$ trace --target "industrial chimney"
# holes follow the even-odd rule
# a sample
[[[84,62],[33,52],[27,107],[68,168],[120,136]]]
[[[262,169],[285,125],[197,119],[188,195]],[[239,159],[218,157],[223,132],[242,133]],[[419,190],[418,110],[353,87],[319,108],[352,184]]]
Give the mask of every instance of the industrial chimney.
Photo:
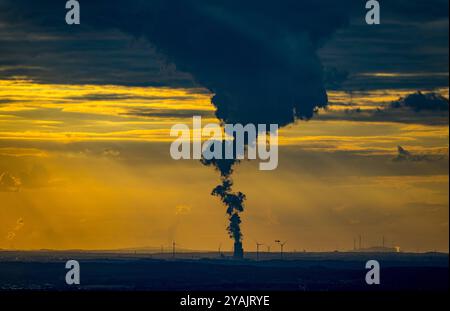
[[[242,242],[235,242],[234,245],[234,259],[238,259],[239,260],[243,259],[244,255],[244,251],[243,249]]]

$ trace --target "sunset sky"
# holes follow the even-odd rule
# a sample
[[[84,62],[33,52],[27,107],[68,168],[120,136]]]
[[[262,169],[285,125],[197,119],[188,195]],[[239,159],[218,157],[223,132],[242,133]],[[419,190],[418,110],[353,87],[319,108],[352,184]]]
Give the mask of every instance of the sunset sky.
[[[158,0],[106,5],[107,1],[82,6],[82,25],[66,26],[64,5],[47,0],[33,2],[0,0],[0,249],[110,249],[169,246],[175,240],[181,248],[200,250],[232,249],[232,243],[227,234],[225,208],[210,192],[220,181],[218,173],[196,161],[174,161],[170,155],[170,128],[179,122],[192,126],[192,116],[202,116],[204,123],[220,123],[214,112],[212,83],[221,83],[221,68],[216,76],[177,53],[164,53],[157,44],[177,44],[180,39],[168,28],[158,27],[161,37],[139,26],[133,17],[136,9],[150,14],[158,8],[149,4]],[[286,250],[328,251],[353,249],[353,240],[361,234],[364,247],[379,246],[384,235],[388,246],[398,246],[405,251],[449,251],[449,227],[448,26],[448,1],[414,1],[396,1],[404,6],[383,3],[382,25],[370,26],[364,22],[365,6],[348,5],[344,22],[317,42],[312,39],[292,39],[309,33],[291,25],[279,25],[279,33],[289,28],[289,46],[296,45],[292,57],[275,38],[271,42],[280,50],[255,55],[299,58],[294,63],[315,73],[316,56],[322,71],[329,104],[308,121],[299,120],[280,129],[278,170],[265,172],[258,169],[259,161],[244,161],[237,166],[233,177],[235,189],[247,194],[246,209],[241,215],[245,250],[255,250],[255,241],[275,246],[274,240],[287,240]],[[232,27],[237,34],[243,33],[243,19],[255,26],[244,36],[261,39],[255,25],[268,26],[247,11],[234,8],[233,19],[226,12],[230,7],[214,0],[215,9],[200,11],[221,27]],[[317,19],[334,13],[327,0],[315,1],[324,5],[318,7],[299,3],[300,17],[318,14]],[[291,95],[290,87],[275,79],[279,72],[267,63],[267,81],[281,83],[272,88]],[[237,55],[224,59],[225,67],[237,59],[236,66],[250,60],[240,55],[240,44],[230,50]],[[256,83],[243,80],[238,83],[251,89]],[[318,46],[314,49],[301,44],[310,40]],[[177,20],[176,11],[167,20]],[[116,11],[121,12],[120,18],[113,18]],[[192,4],[194,14],[201,10]],[[213,58],[204,61],[215,65]]]

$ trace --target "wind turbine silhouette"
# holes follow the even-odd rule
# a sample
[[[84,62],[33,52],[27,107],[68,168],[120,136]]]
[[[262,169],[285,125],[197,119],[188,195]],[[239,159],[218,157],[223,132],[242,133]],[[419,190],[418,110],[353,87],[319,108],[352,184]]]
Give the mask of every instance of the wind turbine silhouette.
[[[259,259],[259,252],[260,246],[262,246],[265,244],[261,243],[257,242],[259,241],[255,241],[257,248],[257,254],[256,252],[257,258],[257,262]]]
[[[280,256],[282,260],[283,258],[283,252],[284,246],[287,242],[288,241],[281,242],[281,240],[275,240],[275,243],[278,243],[280,246]]]

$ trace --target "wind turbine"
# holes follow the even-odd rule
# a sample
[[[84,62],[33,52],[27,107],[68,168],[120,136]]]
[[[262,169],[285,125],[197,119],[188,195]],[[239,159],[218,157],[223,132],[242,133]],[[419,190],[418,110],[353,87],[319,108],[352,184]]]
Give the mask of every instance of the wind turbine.
[[[264,244],[257,242],[259,241],[254,241],[256,242],[257,250],[257,255],[256,253],[257,257],[257,262],[259,259],[259,252],[260,246],[263,246]]]
[[[276,240],[275,243],[278,243],[280,246],[280,254],[282,260],[283,258],[283,252],[284,246],[287,242],[288,241],[281,242],[281,240]]]

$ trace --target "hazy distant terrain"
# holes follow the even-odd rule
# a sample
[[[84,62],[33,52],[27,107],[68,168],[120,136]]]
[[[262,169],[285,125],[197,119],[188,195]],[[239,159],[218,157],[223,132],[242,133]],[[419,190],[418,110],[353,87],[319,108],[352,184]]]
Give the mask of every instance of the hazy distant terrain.
[[[218,253],[189,253],[177,254],[173,259],[171,253],[157,254],[123,253],[63,252],[0,252],[0,290],[167,290],[279,290],[302,291],[365,290],[448,290],[448,254],[431,253],[427,254],[382,253],[285,253],[284,260],[280,260],[280,253],[260,253],[260,260],[256,261],[256,254],[248,252],[246,261],[234,261],[228,258],[229,254],[224,254],[220,259]],[[70,259],[79,260],[81,267],[81,285],[76,288],[65,285],[65,262]],[[371,287],[365,284],[366,262],[372,259],[378,260],[381,265],[381,286]]]

